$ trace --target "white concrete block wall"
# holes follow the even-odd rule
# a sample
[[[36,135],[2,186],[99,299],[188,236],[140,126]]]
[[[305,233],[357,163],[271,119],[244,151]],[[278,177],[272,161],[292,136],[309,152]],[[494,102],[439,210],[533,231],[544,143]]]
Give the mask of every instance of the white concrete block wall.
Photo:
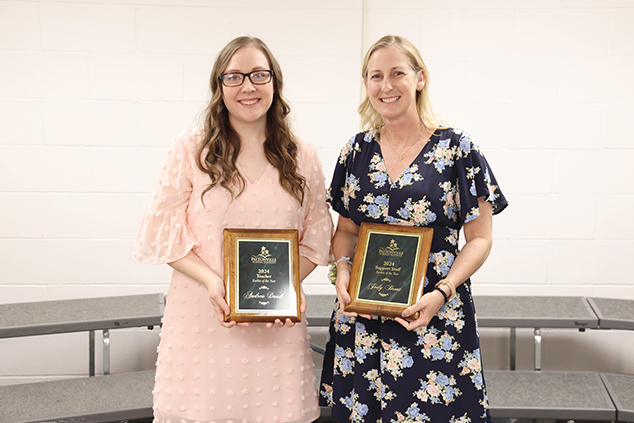
[[[357,105],[361,95],[360,66],[362,49],[386,33],[403,34],[419,47],[430,69],[431,92],[436,112],[452,124],[470,132],[486,154],[512,206],[494,220],[495,247],[489,261],[473,278],[475,294],[584,295],[634,299],[634,222],[634,191],[630,168],[634,158],[634,143],[629,126],[634,114],[634,0],[368,0],[368,40],[362,40],[362,0],[237,2],[210,0],[17,0],[0,2],[0,264],[0,299],[2,303],[166,291],[170,273],[167,266],[140,265],[130,257],[134,238],[167,148],[176,134],[193,125],[208,96],[208,77],[217,51],[233,37],[249,33],[265,40],[281,62],[296,130],[318,147],[328,180],[340,148],[358,129]],[[87,335],[74,334],[0,341],[0,384],[78,375],[85,373]],[[595,358],[605,357],[599,370],[634,373],[634,363],[626,352],[634,347],[634,333],[544,331],[544,368],[596,369]],[[153,368],[157,331],[131,330],[112,335],[113,372]],[[485,365],[490,369],[508,366],[506,330],[483,329]],[[530,368],[532,353],[530,334],[519,333],[518,367]],[[334,292],[325,280],[325,269],[319,269],[305,282],[308,293]],[[580,351],[572,361],[566,351]],[[36,357],[33,350],[50,352]]]

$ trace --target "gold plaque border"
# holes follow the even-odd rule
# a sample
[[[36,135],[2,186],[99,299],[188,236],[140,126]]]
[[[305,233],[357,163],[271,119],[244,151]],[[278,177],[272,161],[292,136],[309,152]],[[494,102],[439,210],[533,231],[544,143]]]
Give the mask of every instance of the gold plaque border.
[[[224,240],[224,278],[226,293],[226,299],[231,312],[225,316],[225,321],[248,322],[274,322],[277,318],[284,322],[287,318],[294,322],[301,322],[300,297],[299,255],[298,236],[298,230],[244,229],[231,229],[227,228],[223,230]],[[290,267],[289,272],[290,284],[296,293],[295,312],[287,314],[279,314],[278,310],[264,311],[257,313],[241,312],[237,310],[237,301],[236,296],[239,291],[236,286],[238,282],[236,277],[238,264],[236,258],[238,240],[255,240],[270,241],[285,240],[290,241],[291,254],[289,258]]]
[[[433,229],[428,227],[407,226],[365,222],[361,222],[348,291],[352,301],[344,307],[344,311],[393,317],[401,317],[402,312],[417,301],[421,293],[421,282],[426,273],[433,235]],[[418,238],[417,253],[414,264],[413,287],[410,291],[410,296],[407,304],[385,301],[360,299],[358,296],[362,283],[361,279],[366,260],[369,238],[371,233],[391,234],[400,235],[405,233],[414,235]]]

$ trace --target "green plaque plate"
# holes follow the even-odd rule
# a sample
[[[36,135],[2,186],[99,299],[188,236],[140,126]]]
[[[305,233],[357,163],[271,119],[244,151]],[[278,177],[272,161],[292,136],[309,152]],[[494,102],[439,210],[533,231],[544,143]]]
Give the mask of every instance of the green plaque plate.
[[[230,314],[225,317],[225,321],[250,322],[272,321],[289,319],[296,322],[301,320],[300,303],[298,235],[297,230],[258,230],[224,229],[224,243],[225,281]]]
[[[351,302],[345,307],[345,311],[396,317],[401,315],[402,311],[414,304],[422,296],[421,282],[426,272],[433,234],[433,228],[393,225],[363,222],[361,225],[354,259],[349,288]]]

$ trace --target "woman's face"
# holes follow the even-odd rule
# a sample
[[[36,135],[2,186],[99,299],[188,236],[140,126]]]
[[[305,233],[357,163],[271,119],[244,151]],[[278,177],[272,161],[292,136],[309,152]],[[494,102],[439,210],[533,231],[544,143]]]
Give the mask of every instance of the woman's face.
[[[413,117],[418,115],[416,108],[416,95],[417,89],[422,89],[424,82],[424,76],[422,72],[415,72],[412,68],[407,56],[399,49],[395,47],[386,47],[375,51],[368,60],[367,75],[365,82],[366,92],[374,109],[381,115],[384,121],[406,116],[411,112]]]
[[[228,87],[222,84],[223,100],[228,110],[230,121],[235,128],[247,124],[266,123],[266,115],[272,103],[274,91],[273,80],[263,85],[254,85],[246,75],[242,84],[234,87]],[[236,51],[223,73],[249,73],[256,70],[270,70],[270,65],[262,51],[252,46],[247,46]]]

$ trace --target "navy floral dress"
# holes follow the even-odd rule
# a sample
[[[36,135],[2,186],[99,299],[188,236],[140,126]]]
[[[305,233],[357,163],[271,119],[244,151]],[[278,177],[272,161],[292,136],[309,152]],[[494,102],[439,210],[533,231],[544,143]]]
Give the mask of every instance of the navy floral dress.
[[[332,417],[342,422],[491,422],[482,370],[477,324],[469,279],[457,288],[457,296],[441,308],[428,325],[409,332],[392,318],[375,316],[371,319],[347,317],[341,314],[337,302],[332,316],[324,360],[320,392],[320,405],[332,407]],[[456,129],[442,128],[435,132],[417,157],[395,182],[390,181],[381,153],[376,131],[359,133],[346,144],[340,153],[329,192],[328,201],[335,211],[359,225],[364,221],[393,224],[434,227],[434,234],[425,282],[425,292],[429,292],[449,271],[458,252],[459,232],[463,224],[479,217],[478,197],[483,197],[492,204],[494,214],[501,212],[507,203],[485,158],[468,134]]]

